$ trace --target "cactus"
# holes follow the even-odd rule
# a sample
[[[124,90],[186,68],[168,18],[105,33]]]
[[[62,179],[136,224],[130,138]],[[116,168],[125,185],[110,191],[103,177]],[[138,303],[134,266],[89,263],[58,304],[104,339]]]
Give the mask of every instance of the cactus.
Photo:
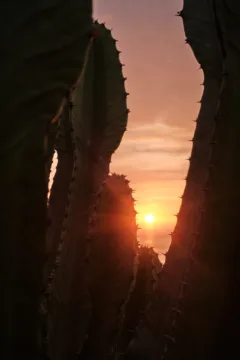
[[[62,250],[60,256],[60,263],[53,281],[49,319],[49,353],[52,359],[75,359],[76,352],[80,352],[86,336],[86,330],[89,319],[91,307],[87,275],[87,263],[90,241],[88,234],[88,224],[94,220],[94,209],[97,204],[102,184],[108,174],[111,156],[119,145],[126,128],[128,113],[126,105],[126,94],[119,55],[110,31],[102,24],[94,23],[94,29],[96,37],[90,41],[85,61],[84,70],[79,80],[70,95],[70,119],[72,123],[75,158],[75,171],[72,181],[68,212],[61,237],[62,241]]]
[[[207,334],[207,324],[211,330],[210,316],[207,320],[203,313],[206,308],[198,303],[194,308],[192,316],[180,316],[185,308],[184,302],[187,296],[187,286],[190,280],[196,275],[194,265],[197,248],[200,244],[199,233],[201,229],[203,211],[205,206],[209,174],[211,169],[211,160],[216,122],[216,113],[224,84],[223,70],[224,66],[224,58],[218,32],[216,26],[216,21],[212,6],[211,1],[194,1],[186,0],[182,11],[177,14],[182,17],[187,38],[186,42],[192,47],[194,54],[204,72],[204,90],[202,98],[200,111],[197,119],[189,168],[186,180],[186,184],[179,213],[177,215],[177,223],[172,235],[172,240],[161,275],[158,281],[156,295],[146,313],[146,319],[137,330],[139,334],[149,334],[148,347],[144,356],[144,351],[140,352],[143,359],[155,359],[156,354],[164,359],[196,358],[197,351],[199,358],[203,358],[207,347],[205,337],[204,340],[205,344],[200,344],[199,340],[201,329],[203,334]],[[184,334],[189,344],[179,341],[180,347],[175,345],[176,339]],[[202,299],[196,283],[193,287],[196,294]],[[178,330],[181,319],[186,319],[185,326],[181,326],[181,331]],[[177,349],[172,355],[171,348]],[[190,300],[189,308],[193,305]],[[137,335],[135,341],[137,342]]]
[[[181,302],[182,315],[177,322],[176,339],[176,343],[168,355],[167,359],[212,359],[217,357],[220,349],[223,357],[229,357],[229,349],[239,351],[237,343],[239,336],[237,332],[239,317],[237,287],[239,276],[238,262],[235,255],[238,253],[237,242],[239,235],[238,214],[237,205],[239,201],[238,183],[239,173],[235,164],[239,142],[238,138],[239,124],[238,120],[240,95],[238,90],[239,86],[239,38],[240,32],[239,1],[212,1],[212,11],[219,43],[221,47],[223,64],[222,77],[222,83],[215,115],[215,127],[212,152],[209,161],[209,169],[206,180],[206,193],[202,208],[202,215],[197,237],[197,245],[193,250],[193,263],[189,271],[186,290]]]
[[[47,350],[48,334],[48,308],[49,296],[51,291],[52,281],[54,277],[55,269],[55,261],[58,254],[58,248],[60,245],[60,239],[68,198],[68,193],[70,186],[74,165],[74,155],[72,139],[72,129],[70,120],[68,103],[66,97],[59,121],[54,124],[58,124],[56,139],[54,144],[58,155],[58,159],[56,171],[53,181],[48,206],[49,223],[47,228],[46,245],[46,260],[43,273],[43,290],[40,309],[40,313],[42,317],[41,340],[41,349],[44,354]]]
[[[39,321],[38,312],[43,265],[45,254],[46,209],[47,199],[47,184],[45,176],[45,156],[44,141],[47,126],[58,110],[65,94],[74,83],[81,70],[84,50],[88,41],[88,34],[91,23],[92,4],[90,0],[64,2],[57,0],[30,2],[23,4],[11,0],[2,2],[1,37],[3,55],[0,60],[2,69],[1,82],[1,142],[0,150],[2,162],[1,188],[4,189],[1,204],[2,253],[1,292],[4,296],[1,306],[1,330],[4,346],[3,351],[4,359],[14,359],[20,355],[26,359],[37,359]]]
[[[128,299],[134,287],[137,267],[137,237],[136,214],[132,195],[132,191],[128,184],[129,182],[123,175],[113,174],[107,178],[102,190],[96,216],[95,225],[91,232],[91,249],[89,259],[90,290],[92,297],[92,310],[87,339],[84,344],[83,349],[79,358],[84,360],[97,359],[95,358],[107,359],[111,357],[114,350],[114,341],[122,322],[125,312],[125,307]]]
[[[137,349],[131,350],[136,344],[132,341],[135,330],[140,324],[144,317],[146,310],[150,305],[156,289],[157,279],[162,267],[162,265],[159,260],[158,256],[151,247],[143,246],[144,245],[138,247],[139,263],[135,287],[127,306],[123,325],[118,337],[116,347],[117,350],[115,359],[123,359],[129,351],[137,353]]]
[[[2,209],[3,249],[1,289],[4,296],[2,316],[3,351],[5,360],[16,358],[20,354],[27,360],[49,357],[53,360],[94,360],[98,358],[106,360],[137,359],[160,360],[210,360],[216,357],[218,348],[227,359],[230,348],[238,351],[239,298],[236,288],[239,281],[238,250],[237,242],[238,236],[239,172],[237,167],[240,100],[239,83],[240,65],[240,0],[184,0],[183,10],[176,15],[182,16],[186,38],[204,74],[204,90],[194,136],[186,185],[166,261],[163,268],[152,248],[138,247],[133,194],[124,175],[108,175],[112,155],[118,147],[126,129],[128,114],[123,74],[115,39],[104,25],[91,20],[92,5],[90,0],[71,1],[66,4],[58,0],[18,6],[10,0],[5,8],[8,27],[3,20],[0,25],[5,26],[3,46],[5,54],[0,58],[3,70],[1,119],[7,119],[2,127],[1,151],[3,166],[1,181],[3,191]],[[47,186],[55,142],[58,155],[58,165],[48,207],[50,222],[47,225]],[[38,311],[41,287],[44,283],[45,296],[41,303],[43,326]],[[40,337],[43,353],[39,354],[39,327],[43,332]]]
[[[190,164],[187,176],[186,186],[183,194],[183,198],[179,213],[177,215],[178,220],[175,228],[172,234],[172,240],[166,261],[165,270],[174,274],[172,281],[168,283],[168,289],[165,289],[170,296],[175,296],[178,288],[179,279],[186,264],[186,260],[189,256],[189,251],[196,237],[195,233],[199,231],[199,223],[201,216],[201,209],[205,199],[206,189],[206,181],[209,171],[209,160],[211,155],[213,144],[213,135],[215,127],[215,115],[221,89],[222,81],[223,63],[220,44],[218,38],[213,13],[211,6],[211,1],[206,0],[202,1],[195,1],[185,0],[183,10],[179,13],[182,17],[187,40],[187,42],[191,47],[197,60],[200,64],[204,74],[204,91],[201,101],[201,105],[194,134],[192,152],[190,158]],[[173,268],[178,263],[178,276]],[[191,215],[191,222],[188,220]]]

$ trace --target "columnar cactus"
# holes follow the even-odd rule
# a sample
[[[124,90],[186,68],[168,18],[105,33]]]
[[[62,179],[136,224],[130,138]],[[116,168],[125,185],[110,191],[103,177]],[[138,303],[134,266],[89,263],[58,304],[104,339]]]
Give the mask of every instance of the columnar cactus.
[[[201,288],[196,274],[200,271],[202,277],[208,276],[207,264],[201,262],[202,270],[197,265],[197,254],[199,246],[201,246],[200,233],[203,227],[203,216],[206,204],[208,184],[212,163],[211,159],[214,145],[214,136],[216,128],[216,114],[224,85],[224,57],[216,23],[216,19],[212,5],[212,1],[188,1],[184,2],[183,10],[178,14],[182,17],[187,40],[203,70],[204,76],[204,90],[199,114],[193,139],[193,144],[186,184],[176,226],[172,234],[172,242],[167,255],[160,287],[163,294],[169,297],[169,310],[164,313],[163,341],[161,347],[161,351],[167,359],[171,354],[171,349],[176,351],[175,356],[180,356],[181,352],[185,358],[196,358],[196,350],[199,358],[204,357],[209,339],[211,335],[213,320],[211,316],[206,316],[206,307],[203,303],[203,294],[206,289],[201,293]],[[193,313],[189,316],[185,313],[181,317],[181,313],[186,311],[189,293],[191,286],[195,297],[190,299],[189,308],[193,309]],[[200,342],[200,333],[205,333],[204,341]],[[186,343],[178,337],[186,335]],[[185,320],[185,326],[180,326],[181,320]],[[180,344],[180,348],[173,343]]]
[[[80,355],[80,359],[88,360],[97,358],[106,359],[110,359],[115,351],[114,344],[117,335],[121,328],[125,313],[125,309],[135,285],[137,266],[137,236],[136,213],[134,207],[134,202],[128,180],[122,175],[113,174],[108,177],[103,187],[99,203],[97,210],[95,224],[91,232],[91,247],[89,261],[90,288],[92,299],[92,309],[90,323],[88,330],[88,337],[84,344],[83,349]]]
[[[142,351],[140,358],[151,359],[159,355],[163,359],[191,359],[204,358],[206,351],[208,338],[201,339],[200,333],[210,337],[212,326],[214,322],[212,316],[204,316],[204,311],[210,311],[209,303],[203,303],[204,297],[207,293],[207,285],[201,293],[197,271],[205,278],[209,264],[202,262],[202,268],[196,267],[197,248],[201,242],[199,236],[202,229],[203,213],[205,209],[208,184],[212,163],[211,159],[214,143],[214,137],[216,125],[216,114],[224,85],[224,55],[222,51],[222,46],[216,24],[216,18],[211,1],[186,0],[182,11],[177,14],[183,18],[186,37],[186,41],[192,48],[196,58],[204,72],[204,88],[199,115],[196,121],[196,128],[193,140],[193,146],[191,155],[189,159],[190,164],[186,180],[186,184],[176,226],[172,234],[172,240],[163,269],[159,278],[156,295],[146,313],[146,319],[138,329],[135,341],[136,343],[141,333],[149,334],[149,339],[145,339],[149,346],[146,352]],[[188,304],[188,309],[193,309],[191,315],[181,315],[186,309],[186,302],[190,293],[186,291],[189,281],[198,278],[198,282],[192,282],[192,291],[190,300]],[[144,344],[144,338],[139,343],[140,349]],[[175,342],[181,345],[176,346]],[[211,284],[206,280],[206,284]],[[195,293],[195,297],[191,296]]]
[[[89,319],[91,307],[87,271],[87,262],[90,240],[88,223],[93,222],[94,212],[98,199],[102,184],[109,172],[110,157],[119,145],[126,128],[128,113],[126,105],[126,93],[124,83],[125,79],[122,74],[122,66],[119,60],[119,53],[116,48],[116,41],[112,38],[111,33],[103,24],[94,23],[94,38],[90,39],[85,59],[84,70],[69,98],[70,109],[70,118],[73,129],[73,137],[75,156],[75,168],[70,189],[68,212],[61,237],[62,247],[60,262],[53,285],[49,318],[50,329],[49,346],[49,353],[52,359],[75,359],[76,352],[80,352],[86,336],[86,330]]]
[[[11,0],[2,0],[1,7],[0,35],[2,47],[1,66],[1,132],[0,148],[2,171],[0,183],[3,194],[1,200],[1,224],[2,236],[1,251],[2,257],[1,282],[1,315],[2,353],[5,360],[20,357],[33,360],[37,358],[39,319],[38,311],[45,253],[45,242],[47,199],[47,183],[45,173],[45,154],[44,141],[48,124],[57,112],[68,89],[74,84],[83,64],[83,56],[88,40],[88,35],[91,24],[92,1],[86,0],[64,2],[59,0],[37,1],[21,3]]]
[[[238,351],[238,345],[239,337],[237,328],[239,321],[238,295],[239,269],[236,255],[239,250],[238,242],[239,234],[239,223],[238,206],[240,195],[238,188],[239,171],[235,164],[239,143],[237,134],[239,130],[239,103],[240,99],[239,90],[239,42],[240,28],[239,1],[213,1],[211,10],[215,21],[215,26],[219,44],[221,49],[223,65],[221,86],[218,103],[215,112],[215,129],[212,143],[213,147],[209,161],[209,170],[206,178],[205,193],[205,200],[201,209],[202,215],[197,237],[197,245],[193,250],[193,258],[194,262],[185,281],[187,289],[182,297],[181,306],[182,315],[177,323],[176,340],[176,344],[169,353],[169,358],[174,359],[182,358],[187,359],[212,359],[217,357],[220,349],[223,357],[229,357],[229,351]]]

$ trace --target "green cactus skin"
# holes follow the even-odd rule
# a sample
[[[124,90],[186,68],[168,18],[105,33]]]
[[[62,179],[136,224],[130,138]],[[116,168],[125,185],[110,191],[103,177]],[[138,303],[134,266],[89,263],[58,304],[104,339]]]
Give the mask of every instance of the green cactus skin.
[[[123,319],[127,302],[134,288],[136,276],[137,264],[137,237],[136,214],[132,194],[132,190],[129,186],[129,182],[123,175],[113,174],[108,177],[102,190],[96,216],[95,225],[91,232],[91,249],[89,257],[89,261],[90,289],[92,297],[92,309],[91,318],[88,335],[79,358],[84,360],[97,359],[108,359],[113,358],[115,335],[119,332]]]
[[[97,36],[93,41],[93,47],[89,48],[88,59],[85,64],[85,70],[71,95],[72,107],[70,116],[72,121],[76,163],[76,171],[73,180],[69,202],[69,209],[65,229],[62,235],[62,247],[60,264],[56,272],[56,276],[53,282],[51,306],[49,344],[49,354],[52,359],[76,359],[76,353],[81,353],[82,345],[87,335],[86,329],[91,309],[91,300],[89,294],[88,276],[87,272],[90,241],[89,228],[94,221],[94,214],[101,190],[101,187],[109,172],[109,164],[113,153],[119,145],[126,128],[128,115],[128,110],[126,106],[126,94],[119,55],[115,45],[116,41],[111,37],[111,32],[103,26],[95,22],[94,26]]]
[[[127,305],[123,325],[118,337],[117,342],[115,355],[115,359],[124,359],[127,353],[133,352],[136,353],[138,349],[131,349],[135,346],[134,341],[131,341],[136,328],[138,327],[143,318],[147,308],[150,304],[156,288],[157,280],[159,274],[162,268],[162,265],[159,260],[158,256],[151,247],[144,246],[140,246],[138,250],[139,259],[139,263],[135,287],[131,297]]]
[[[2,169],[1,186],[4,190],[1,200],[1,229],[2,233],[1,254],[1,292],[2,296],[1,311],[1,330],[3,345],[2,352],[4,360],[20,357],[33,360],[37,358],[39,317],[38,312],[40,291],[45,253],[45,241],[47,198],[47,184],[45,176],[45,156],[44,141],[47,125],[57,112],[63,98],[68,90],[74,83],[81,70],[84,50],[88,40],[88,34],[91,23],[92,3],[87,0],[71,0],[67,2],[56,0],[43,1],[42,0],[24,3],[10,0],[2,0],[1,7],[0,35],[2,48],[1,65],[1,132],[0,149]]]

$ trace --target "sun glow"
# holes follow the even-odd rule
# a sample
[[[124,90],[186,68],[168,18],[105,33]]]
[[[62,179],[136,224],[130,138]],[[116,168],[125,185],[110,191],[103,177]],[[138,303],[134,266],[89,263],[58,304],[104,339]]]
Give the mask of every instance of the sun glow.
[[[147,214],[145,217],[145,222],[149,223],[153,223],[155,219],[155,217],[151,214]]]

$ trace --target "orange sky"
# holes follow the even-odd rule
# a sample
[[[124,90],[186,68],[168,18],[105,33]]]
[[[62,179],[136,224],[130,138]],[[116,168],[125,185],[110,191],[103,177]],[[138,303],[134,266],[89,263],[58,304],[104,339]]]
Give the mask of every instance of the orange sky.
[[[192,138],[194,129],[193,119],[197,117],[202,89],[202,72],[198,70],[198,65],[188,45],[184,43],[185,38],[181,18],[173,16],[182,8],[183,0],[94,0],[94,15],[99,21],[106,22],[107,28],[113,28],[112,32],[114,37],[118,40],[118,49],[122,51],[121,60],[125,64],[124,74],[127,78],[126,86],[129,93],[128,105],[131,111],[129,118],[128,130],[125,134],[122,143],[113,158],[111,171],[126,174],[131,182],[135,192],[140,225],[143,229],[139,234],[142,241],[153,244],[159,252],[166,250],[169,243],[168,233],[173,229],[176,218],[172,215],[178,212],[180,201],[178,197],[182,194],[185,183],[182,179],[186,176],[191,145],[188,140]],[[152,213],[157,218],[154,225],[145,224],[142,220],[146,213]]]

